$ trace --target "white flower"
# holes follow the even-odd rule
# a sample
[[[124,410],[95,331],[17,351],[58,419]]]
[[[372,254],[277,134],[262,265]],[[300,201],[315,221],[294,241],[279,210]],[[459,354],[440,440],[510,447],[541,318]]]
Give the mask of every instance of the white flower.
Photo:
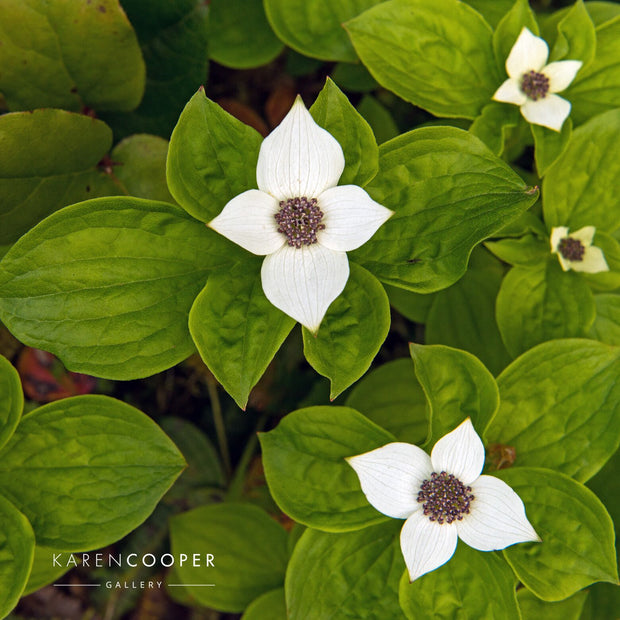
[[[523,117],[530,123],[540,125],[559,132],[565,120],[570,113],[571,103],[555,94],[564,90],[570,85],[582,65],[582,61],[572,60],[559,61],[546,64],[549,53],[548,44],[541,38],[537,37],[524,26],[506,61],[506,70],[509,77],[493,95],[493,100],[519,105]]]
[[[345,161],[341,146],[333,136],[316,124],[298,96],[283,122],[262,142],[257,165],[257,189],[251,189],[230,200],[219,215],[207,225],[253,254],[266,255],[261,268],[262,287],[267,298],[275,306],[316,333],[329,306],[343,291],[349,275],[349,267],[346,253],[363,245],[393,213],[373,200],[363,189],[354,185],[336,186],[344,169]]]
[[[484,447],[468,417],[460,426],[437,441],[429,457],[420,447],[404,443],[392,443],[367,453],[346,459],[359,476],[362,489],[370,504],[380,512],[393,518],[406,519],[400,535],[401,548],[411,581],[441,566],[451,558],[456,548],[458,537],[473,548],[483,551],[499,550],[516,543],[540,540],[526,517],[523,503],[516,493],[503,481],[493,476],[481,475],[485,457]]]
[[[553,227],[550,238],[551,252],[557,255],[563,271],[574,270],[589,273],[596,273],[610,270],[601,249],[592,245],[593,240],[596,230],[594,226],[586,226],[569,235],[569,227]]]

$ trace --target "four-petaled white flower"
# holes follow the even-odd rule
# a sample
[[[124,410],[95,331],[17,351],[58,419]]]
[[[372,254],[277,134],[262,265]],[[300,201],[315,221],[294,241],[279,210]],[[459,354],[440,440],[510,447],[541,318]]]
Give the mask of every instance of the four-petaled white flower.
[[[596,230],[594,226],[586,226],[574,232],[569,234],[569,228],[561,226],[552,228],[550,239],[551,252],[557,255],[563,271],[574,270],[589,273],[596,273],[610,270],[607,263],[602,250],[592,244]]]
[[[485,457],[484,447],[468,417],[460,426],[437,441],[429,457],[420,447],[405,443],[392,443],[364,454],[346,458],[360,479],[361,487],[370,504],[380,512],[393,518],[406,519],[400,535],[401,548],[411,581],[441,566],[451,558],[456,548],[458,537],[473,548],[483,551],[499,550],[516,543],[540,540],[526,516],[523,502],[507,484],[495,477],[481,474]]]
[[[252,253],[265,256],[261,271],[262,287],[267,298],[275,306],[316,333],[329,306],[343,291],[349,275],[349,266],[346,253],[363,245],[394,212],[372,200],[362,188],[354,185],[337,186],[345,164],[344,154],[339,143],[329,132],[317,125],[298,96],[283,122],[262,142],[257,163],[257,189],[250,189],[230,200],[219,215],[208,224],[211,228]]]
[[[536,36],[524,26],[506,61],[506,70],[509,77],[493,95],[493,100],[519,105],[522,115],[528,122],[546,127],[559,132],[571,109],[570,102],[554,93],[564,91],[571,83],[582,65],[582,61],[572,60],[557,61],[547,64],[549,49],[547,43],[541,38]]]

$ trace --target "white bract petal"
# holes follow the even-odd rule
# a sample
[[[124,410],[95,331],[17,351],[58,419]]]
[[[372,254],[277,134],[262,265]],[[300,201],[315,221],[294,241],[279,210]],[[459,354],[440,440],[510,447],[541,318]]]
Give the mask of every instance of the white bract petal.
[[[465,485],[471,484],[480,474],[483,468],[485,455],[484,447],[469,418],[468,418],[455,429],[438,440],[431,452],[431,460],[434,471],[439,472],[444,471],[455,476]]]
[[[422,507],[417,501],[417,493],[423,481],[429,477],[432,471],[430,457],[419,447],[404,443],[392,443],[369,452],[346,459],[358,475],[362,490],[371,505],[380,512],[393,518],[406,518]]]
[[[570,234],[569,236],[580,241],[585,247],[591,246],[593,241],[596,230],[595,226],[585,226]]]
[[[570,261],[571,268],[576,271],[588,273],[597,273],[607,271],[609,271],[609,267],[607,263],[602,250],[595,246],[590,246],[585,248],[584,256],[582,261]]]
[[[543,68],[548,58],[549,50],[547,43],[541,38],[536,36],[528,29],[524,26],[517,40],[512,48],[506,61],[506,70],[509,77],[514,79],[519,80],[524,73],[531,70],[538,71]]]
[[[518,80],[509,78],[501,85],[495,93],[492,98],[496,101],[515,104],[518,105],[523,105],[527,100],[527,96],[522,91]]]
[[[447,524],[439,525],[429,520],[420,510],[412,514],[406,521],[402,529],[400,537],[400,544],[411,582],[423,575],[441,566],[451,558],[455,551],[458,539],[457,528],[455,524]]]
[[[549,92],[554,93],[563,91],[571,84],[583,63],[576,60],[555,61],[543,67],[541,72],[549,78]]]
[[[276,252],[267,256],[263,262],[261,272],[262,286],[267,299],[275,306],[299,322],[315,334],[329,306],[343,291],[349,275],[348,259],[345,253],[331,250],[317,243],[296,248],[286,244]]]
[[[355,185],[346,185],[330,188],[323,192],[318,198],[318,206],[324,214],[322,222],[326,228],[318,232],[317,236],[319,243],[333,250],[346,251],[354,250],[368,241],[385,221],[394,213],[371,199],[365,190]]]
[[[524,118],[530,123],[543,126],[558,132],[561,131],[564,122],[570,113],[571,107],[571,103],[556,94],[550,94],[538,100],[529,100],[521,106],[521,112]]]
[[[299,96],[291,109],[280,125],[265,138],[260,149],[257,167],[257,182],[259,189],[270,194],[279,200],[300,197],[316,198],[325,190],[336,185],[344,169],[345,160],[341,146],[331,134],[316,124]]]
[[[553,253],[557,253],[559,244],[562,239],[568,236],[568,227],[561,226],[559,227],[553,227],[551,231],[550,239],[551,251]]]
[[[517,543],[539,541],[540,539],[525,515],[525,508],[521,499],[506,483],[499,479],[491,476],[482,475],[471,485],[474,499],[471,503],[469,514],[463,516],[463,520],[455,522],[459,537],[469,546],[482,551],[498,550]]]
[[[245,249],[257,255],[264,255],[273,253],[284,245],[286,238],[277,231],[277,224],[274,216],[279,208],[278,201],[270,195],[258,190],[253,189],[242,193],[228,202],[220,214],[210,221],[208,226],[219,233]]]

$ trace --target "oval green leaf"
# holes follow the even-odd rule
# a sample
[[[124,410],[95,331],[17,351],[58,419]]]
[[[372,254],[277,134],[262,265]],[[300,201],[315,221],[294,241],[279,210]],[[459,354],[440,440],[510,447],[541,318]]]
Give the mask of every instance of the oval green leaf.
[[[620,346],[620,295],[609,294],[595,295],[596,313],[596,318],[589,335],[591,337],[607,344],[616,346]]]
[[[278,588],[262,595],[255,599],[246,609],[241,620],[288,620],[286,605],[284,588]]]
[[[20,376],[16,370],[5,357],[0,355],[0,448],[8,441],[18,424],[21,416],[24,404],[24,400]]]

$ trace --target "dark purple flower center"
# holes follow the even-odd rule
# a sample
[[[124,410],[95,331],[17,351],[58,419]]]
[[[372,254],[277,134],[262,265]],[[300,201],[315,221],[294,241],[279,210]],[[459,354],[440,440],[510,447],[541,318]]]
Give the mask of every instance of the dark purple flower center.
[[[570,261],[582,261],[585,253],[585,248],[581,241],[577,239],[569,237],[566,237],[561,239],[558,246],[558,250],[564,258]]]
[[[550,84],[549,78],[542,73],[531,70],[522,76],[520,88],[522,92],[534,101],[545,98],[548,93]]]
[[[299,249],[304,245],[311,245],[317,242],[317,232],[326,228],[322,221],[323,213],[318,206],[316,198],[296,197],[279,202],[280,209],[274,216],[278,224],[278,231],[286,236],[288,245]]]
[[[429,520],[441,524],[446,523],[450,524],[456,520],[462,520],[464,514],[470,514],[470,505],[474,498],[471,487],[465,485],[453,475],[443,471],[439,473],[432,473],[431,478],[423,481],[417,496],[418,503],[423,503],[423,513]]]

